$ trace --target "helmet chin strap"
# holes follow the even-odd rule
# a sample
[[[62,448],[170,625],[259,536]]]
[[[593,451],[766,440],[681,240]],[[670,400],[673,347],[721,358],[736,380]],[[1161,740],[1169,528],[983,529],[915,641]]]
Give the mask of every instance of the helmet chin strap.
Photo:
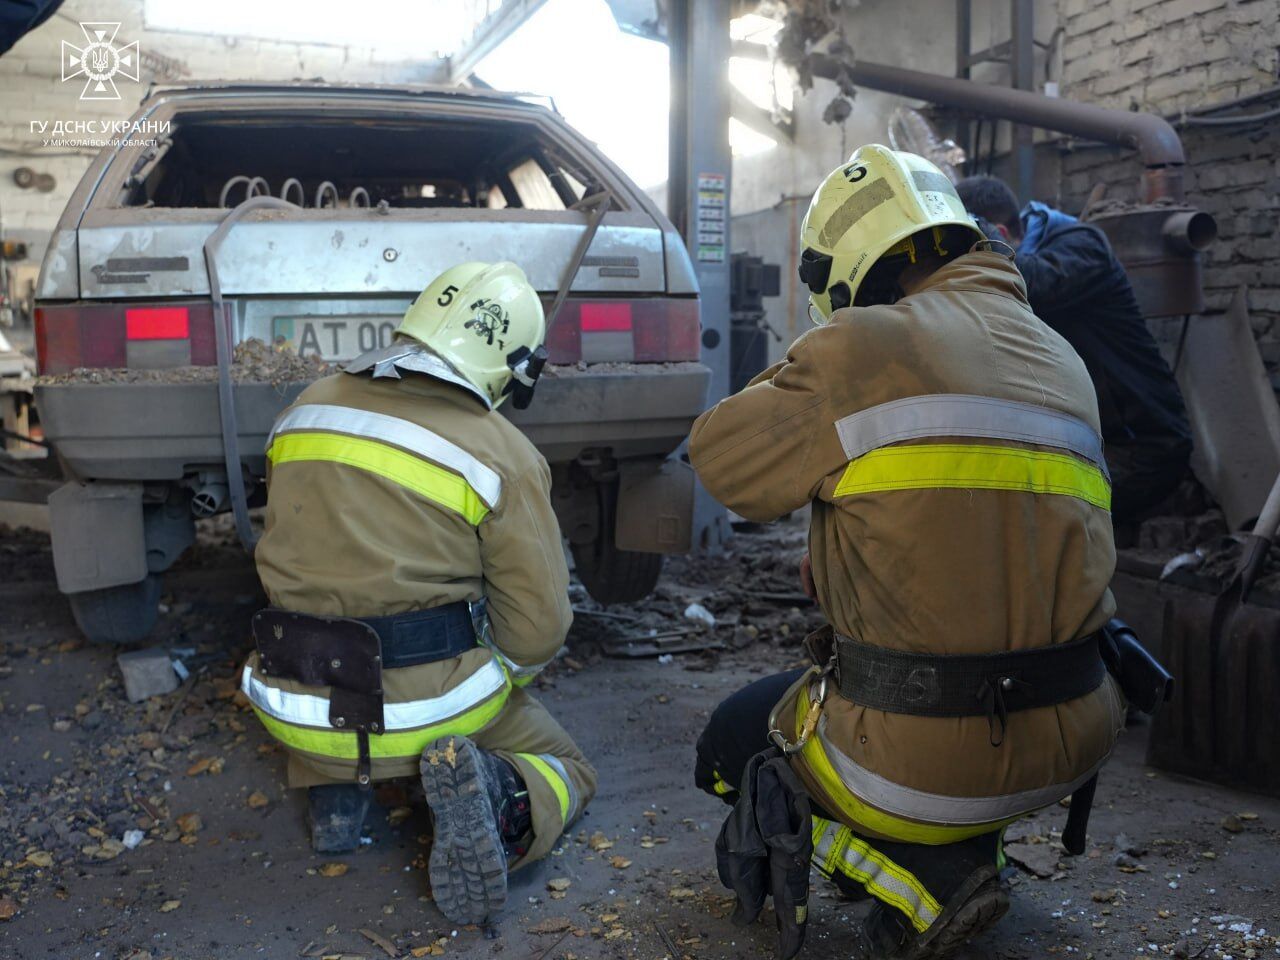
[[[547,353],[544,346],[540,345],[531,351],[528,347],[522,346],[507,356],[507,364],[512,372],[512,377],[504,389],[504,394],[511,394],[514,409],[525,409],[531,404],[537,382],[547,361]]]

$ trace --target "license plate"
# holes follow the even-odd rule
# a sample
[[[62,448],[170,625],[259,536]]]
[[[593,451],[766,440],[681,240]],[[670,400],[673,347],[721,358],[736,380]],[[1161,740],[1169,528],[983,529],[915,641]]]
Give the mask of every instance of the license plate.
[[[402,319],[402,315],[391,315],[277,317],[273,318],[273,337],[277,342],[283,340],[291,346],[303,357],[317,357],[326,361],[348,361],[369,350],[388,345],[396,328]]]

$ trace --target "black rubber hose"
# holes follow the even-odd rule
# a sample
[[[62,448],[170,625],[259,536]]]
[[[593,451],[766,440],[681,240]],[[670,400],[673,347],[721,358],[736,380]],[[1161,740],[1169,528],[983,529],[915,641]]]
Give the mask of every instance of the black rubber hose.
[[[298,209],[295,204],[270,196],[252,196],[231,209],[204,243],[203,250],[213,308],[218,376],[218,396],[225,469],[237,534],[246,551],[252,555],[257,542],[252,530],[247,507],[247,497],[239,451],[237,421],[234,404],[234,391],[231,376],[232,352],[231,336],[224,314],[223,301],[216,263],[217,253],[230,230],[243,215],[257,209]]]

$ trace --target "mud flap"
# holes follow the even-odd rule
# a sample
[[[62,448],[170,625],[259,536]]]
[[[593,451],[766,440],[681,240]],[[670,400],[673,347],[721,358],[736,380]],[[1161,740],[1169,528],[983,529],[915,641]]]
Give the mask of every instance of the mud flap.
[[[51,536],[57,585],[62,594],[73,594],[138,583],[147,577],[148,571],[141,484],[92,483],[84,484],[70,482],[57,489],[48,499]]]
[[[662,554],[687,553],[691,548],[694,487],[694,474],[689,464],[675,459],[662,460],[621,460],[615,529],[615,543],[619,550]]]

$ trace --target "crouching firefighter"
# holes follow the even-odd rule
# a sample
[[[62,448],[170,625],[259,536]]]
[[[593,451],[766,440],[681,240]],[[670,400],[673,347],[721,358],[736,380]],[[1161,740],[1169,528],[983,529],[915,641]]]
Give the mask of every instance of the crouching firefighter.
[[[739,895],[738,921],[752,921],[772,892],[783,958],[796,954],[804,938],[809,860],[849,895],[873,899],[851,945],[855,957],[941,958],[998,920],[1009,906],[1000,878],[1002,829],[1021,816],[1073,796],[1064,845],[1078,854],[1096,778],[1125,722],[1125,698],[1107,666],[1135,677],[1132,693],[1151,709],[1169,680],[1126,630],[1107,630],[1115,605],[1108,588],[1115,560],[1109,511],[1110,490],[1093,387],[1083,363],[1065,341],[1032,314],[1013,258],[980,235],[947,178],[921,157],[872,144],[861,148],[819,186],[803,224],[801,266],[816,327],[795,341],[786,358],[701,417],[692,430],[689,455],[702,481],[721,502],[747,519],[766,522],[811,504],[809,556],[801,572],[830,624],[806,640],[813,667],[756,681],[718,706],[697,745],[695,781],[734,806],[716,845],[721,879]]]
[[[438,276],[407,311],[391,345],[359,356],[341,372],[310,385],[276,422],[267,445],[269,491],[265,532],[256,550],[257,568],[271,604],[252,621],[257,646],[243,670],[242,688],[266,729],[287,748],[290,785],[309,788],[312,844],[320,852],[356,849],[373,782],[418,775],[435,827],[428,872],[436,905],[452,922],[477,922],[492,916],[505,902],[508,870],[544,857],[594,794],[596,775],[568,734],[523,688],[558,651],[571,621],[566,563],[549,497],[549,467],[527,438],[495,410],[509,395],[518,409],[528,404],[544,360],[545,321],[539,298],[516,264],[463,263]]]

